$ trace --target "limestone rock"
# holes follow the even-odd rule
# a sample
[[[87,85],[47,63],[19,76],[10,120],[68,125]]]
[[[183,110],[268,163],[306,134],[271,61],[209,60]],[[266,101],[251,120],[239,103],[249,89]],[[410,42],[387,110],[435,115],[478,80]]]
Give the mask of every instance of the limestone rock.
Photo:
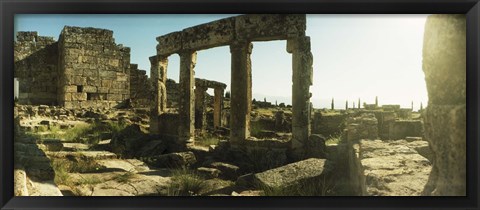
[[[197,161],[195,155],[191,152],[181,152],[179,153],[173,153],[156,156],[150,157],[147,161],[147,163],[151,165],[156,167],[167,168],[178,168],[187,167],[196,163]]]
[[[433,168],[423,194],[428,195],[448,196],[449,195],[462,196],[466,195],[466,86],[466,17],[462,14],[455,15],[437,14],[428,16],[425,28],[423,52],[423,66],[429,99],[429,104],[424,114],[425,136],[434,154]]]
[[[26,174],[24,170],[20,169],[15,169],[14,172],[14,195],[17,196],[28,196],[27,181]]]
[[[254,177],[255,181],[262,185],[273,188],[278,187],[282,187],[294,185],[302,181],[318,178],[325,175],[328,171],[325,166],[326,160],[322,159],[311,158],[305,160],[293,163],[273,169],[260,173],[255,174]]]
[[[361,140],[359,151],[360,155],[359,157],[365,179],[366,191],[366,195],[387,196],[405,196],[420,195],[427,181],[431,168],[431,163],[427,159],[420,155],[413,149],[408,146],[406,141],[390,141],[386,142],[379,140]]]
[[[219,174],[220,174],[220,170],[214,168],[200,167],[196,170],[199,175],[208,179],[214,178],[218,178]]]
[[[28,190],[30,196],[63,196],[63,195],[57,185],[52,180],[50,181],[46,181],[40,182],[34,181],[30,181],[30,186]]]
[[[210,166],[217,169],[221,171],[221,172],[220,176],[227,179],[233,180],[237,179],[239,170],[239,167],[231,164],[220,162],[214,162],[210,164]]]

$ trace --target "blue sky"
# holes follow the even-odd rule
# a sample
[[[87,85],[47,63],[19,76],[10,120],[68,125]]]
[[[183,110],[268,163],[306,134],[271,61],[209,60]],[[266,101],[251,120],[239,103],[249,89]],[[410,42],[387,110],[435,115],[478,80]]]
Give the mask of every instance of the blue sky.
[[[414,109],[418,109],[421,102],[426,106],[428,99],[422,66],[422,48],[424,24],[428,15],[420,14],[418,15],[307,15],[307,35],[311,37],[314,74],[314,83],[310,89],[313,95],[311,100],[316,108],[329,108],[331,99],[335,98],[336,108],[343,108],[346,100],[357,102],[359,97],[362,102],[373,103],[376,95],[380,104],[399,104],[403,107],[410,107],[413,100]],[[148,57],[156,54],[156,37],[168,33],[192,26],[220,19],[232,15],[65,15],[61,14],[43,15],[27,15],[15,15],[15,31],[38,31],[41,36],[52,36],[57,39],[64,25],[103,28],[113,30],[116,43],[131,47],[131,62],[139,64],[139,68],[149,71],[150,66]],[[265,96],[268,101],[291,104],[291,55],[286,52],[286,41],[273,41],[269,42],[254,42],[252,57],[252,89],[254,98],[261,101]],[[195,71],[196,77],[220,81],[230,85],[230,49],[226,46],[199,51]],[[178,54],[169,57],[168,76],[178,82],[179,62]]]

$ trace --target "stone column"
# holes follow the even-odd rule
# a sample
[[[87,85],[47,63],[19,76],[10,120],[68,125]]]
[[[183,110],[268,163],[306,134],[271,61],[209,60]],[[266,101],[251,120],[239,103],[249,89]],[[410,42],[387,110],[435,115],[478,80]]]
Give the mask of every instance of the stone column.
[[[159,127],[158,116],[165,111],[166,97],[166,89],[164,84],[161,79],[162,75],[166,75],[166,70],[168,62],[168,57],[163,57],[153,56],[149,58],[151,65],[150,76],[153,87],[153,103],[151,109],[150,133],[155,134],[160,134]]]
[[[292,100],[292,147],[293,155],[301,159],[305,150],[305,145],[310,135],[310,101],[311,93],[308,91],[313,82],[313,70],[312,66],[313,62],[313,57],[310,51],[310,37],[304,36],[300,37],[295,37],[287,40],[287,52],[292,54]]]
[[[195,51],[187,51],[179,53],[180,57],[180,66],[179,93],[180,97],[179,110],[179,139],[181,143],[188,144],[193,144],[194,138],[194,100],[195,102],[194,87],[195,83],[194,76],[194,69],[196,62],[196,55],[197,55]]]
[[[215,88],[214,91],[214,112],[213,110],[214,126],[216,128],[222,126],[221,113],[222,115],[223,105],[224,89],[222,88]]]
[[[429,16],[426,21],[423,46],[423,68],[429,98],[427,107],[423,114],[424,120],[425,137],[433,153],[432,170],[422,193],[423,195],[448,196],[466,196],[466,146],[466,124],[467,120],[466,105],[466,22],[465,15],[451,15],[439,14]]]
[[[246,138],[250,136],[250,121],[251,99],[251,62],[250,57],[253,46],[250,42],[238,42],[230,45],[231,57],[231,96],[230,137],[231,144],[241,144]]]
[[[207,125],[206,114],[206,92],[208,88],[203,86],[197,85],[196,84],[195,91],[195,128],[201,130],[201,133],[204,133],[206,129]]]

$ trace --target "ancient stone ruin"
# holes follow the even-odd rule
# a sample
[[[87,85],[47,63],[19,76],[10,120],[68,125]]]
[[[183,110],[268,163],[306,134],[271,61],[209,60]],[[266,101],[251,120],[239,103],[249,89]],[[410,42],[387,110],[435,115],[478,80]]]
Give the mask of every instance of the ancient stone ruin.
[[[309,87],[312,83],[313,70],[312,65],[313,61],[310,49],[310,38],[305,35],[306,15],[245,15],[220,20],[196,26],[158,37],[157,55],[150,58],[152,63],[152,78],[159,81],[154,83],[156,88],[156,107],[152,113],[154,118],[165,119],[160,116],[165,112],[166,104],[166,75],[169,55],[176,53],[180,55],[180,74],[179,91],[180,99],[178,137],[186,144],[191,144],[194,140],[195,116],[197,104],[195,95],[201,97],[202,87],[197,87],[194,77],[194,69],[196,62],[196,51],[221,46],[229,45],[232,57],[231,76],[231,82],[230,137],[230,143],[242,145],[250,135],[250,116],[252,103],[251,82],[251,62],[250,58],[253,48],[252,41],[287,40],[287,52],[292,54],[293,63],[292,110],[293,114],[292,123],[292,148],[300,156],[304,149],[305,143],[310,134],[310,96]],[[159,133],[157,128],[161,123],[154,119],[151,132]],[[195,94],[194,88],[200,90]],[[218,88],[218,94],[216,98],[221,96]]]
[[[359,195],[465,195],[466,181],[465,157],[466,138],[465,17],[461,15],[431,15],[427,20],[424,41],[423,64],[429,97],[427,109],[417,111],[394,104],[379,106],[377,97],[374,103],[355,106],[344,110],[334,109],[333,100],[331,109],[314,109],[310,102],[311,94],[309,89],[313,82],[313,58],[310,47],[310,37],[306,36],[306,15],[241,15],[187,28],[157,37],[156,55],[150,57],[150,74],[130,62],[130,48],[115,43],[112,30],[65,26],[57,39],[39,36],[36,32],[18,32],[15,44],[15,76],[20,82],[19,98],[15,106],[15,195],[76,195],[85,196],[108,195],[133,196],[160,195],[229,195],[233,196],[256,195],[338,195],[342,196]],[[292,105],[252,100],[251,55],[255,41],[287,40],[287,53],[292,54]],[[231,88],[221,82],[195,77],[196,52],[220,46],[230,46],[231,57],[231,83]],[[178,82],[167,77],[168,59],[171,54],[180,55],[180,77]],[[213,89],[213,96],[208,94],[207,89]]]

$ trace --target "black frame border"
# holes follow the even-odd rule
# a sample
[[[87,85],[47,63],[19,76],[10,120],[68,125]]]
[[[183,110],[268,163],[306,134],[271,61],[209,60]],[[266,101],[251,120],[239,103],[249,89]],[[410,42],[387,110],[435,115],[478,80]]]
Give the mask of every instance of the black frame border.
[[[0,164],[0,205],[1,209],[164,209],[281,209],[406,209],[479,209],[479,187],[478,176],[480,171],[478,165],[480,148],[478,143],[479,123],[479,73],[480,5],[477,0],[312,0],[169,0],[85,0],[0,0],[1,39],[0,76],[2,86],[0,90]],[[174,14],[220,13],[225,14],[260,13],[313,13],[336,14],[452,14],[459,13],[466,14],[467,22],[467,186],[467,197],[248,197],[98,197],[13,197],[13,66],[14,14],[30,14],[153,14],[157,13]]]

